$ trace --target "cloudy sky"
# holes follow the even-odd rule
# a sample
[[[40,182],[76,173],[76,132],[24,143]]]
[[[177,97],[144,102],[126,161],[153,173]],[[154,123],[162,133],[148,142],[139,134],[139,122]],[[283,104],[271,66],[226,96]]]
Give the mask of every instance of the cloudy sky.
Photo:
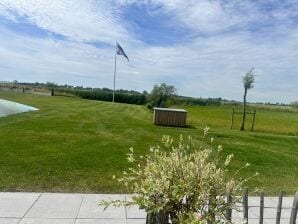
[[[248,99],[253,102],[287,102],[298,101],[298,0],[138,0],[0,0],[0,80],[35,82],[44,82],[48,81],[65,84],[112,88],[115,50],[115,41],[119,42],[130,59],[128,63],[124,57],[118,56],[117,61],[118,68],[116,88],[151,91],[153,85],[164,82],[175,85],[180,95],[199,97],[218,97],[241,100],[243,91],[241,83],[242,77],[253,66],[256,72],[255,88],[250,91]]]

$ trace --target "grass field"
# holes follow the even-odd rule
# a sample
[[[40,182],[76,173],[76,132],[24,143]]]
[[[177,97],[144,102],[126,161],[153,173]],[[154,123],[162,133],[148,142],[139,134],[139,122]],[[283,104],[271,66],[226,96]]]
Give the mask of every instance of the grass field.
[[[298,187],[298,113],[293,111],[287,111],[264,109],[257,109],[256,132],[241,132],[237,130],[229,130],[231,107],[226,106],[218,107],[185,107],[189,112],[188,122],[191,128],[178,128],[160,127],[152,125],[152,113],[144,106],[121,104],[113,104],[108,102],[92,101],[69,97],[51,97],[5,93],[0,93],[0,98],[30,105],[39,108],[39,111],[9,116],[0,119],[0,191],[42,191],[65,192],[124,192],[124,188],[111,178],[113,174],[120,175],[128,165],[125,158],[129,147],[133,146],[138,154],[146,153],[150,145],[157,144],[163,134],[169,134],[175,136],[182,134],[200,138],[203,128],[207,125],[211,127],[211,134],[215,139],[215,143],[223,145],[225,154],[234,153],[234,159],[231,168],[236,169],[248,162],[252,165],[241,173],[245,176],[259,171],[260,175],[248,183],[249,188],[260,188],[272,195],[283,189],[291,195]]]

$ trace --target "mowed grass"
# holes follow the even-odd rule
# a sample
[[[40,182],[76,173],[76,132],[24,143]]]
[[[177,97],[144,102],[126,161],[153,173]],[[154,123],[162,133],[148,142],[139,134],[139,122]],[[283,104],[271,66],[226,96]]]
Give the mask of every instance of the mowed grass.
[[[285,190],[289,195],[298,189],[298,140],[297,133],[298,112],[292,112],[261,109],[257,110],[256,132],[241,132],[237,130],[229,130],[231,107],[185,107],[189,111],[188,122],[191,128],[173,128],[156,126],[152,125],[152,112],[143,106],[84,100],[79,98],[65,97],[51,97],[5,93],[0,93],[0,98],[30,105],[39,108],[39,111],[13,115],[0,119],[0,191],[41,191],[64,192],[99,192],[103,193],[114,192],[125,192],[124,187],[111,177],[115,174],[119,176],[128,167],[126,156],[129,147],[133,146],[138,155],[148,153],[149,146],[159,143],[162,135],[167,134],[178,137],[180,134],[193,136],[193,138],[201,138],[202,130],[207,124],[211,129],[211,134],[215,139],[215,144],[223,145],[225,154],[234,153],[234,158],[231,168],[231,173],[248,162],[252,165],[240,173],[243,177],[253,175],[256,171],[261,174],[257,177],[252,179],[247,185],[251,188],[263,189],[270,194],[276,194],[281,190]]]
[[[254,107],[248,106],[248,112],[252,112],[256,109],[256,116],[255,120],[254,131],[258,132],[276,134],[281,134],[294,136],[298,136],[298,113],[297,109],[291,109],[291,110],[287,108],[283,110],[282,107],[278,108],[274,108],[269,106],[265,107]],[[231,122],[232,106],[186,106],[185,108],[189,113],[189,124],[198,125],[207,125],[212,127],[221,128],[225,129],[230,128]],[[242,114],[234,114],[234,122],[233,129],[239,130],[241,125],[242,118]],[[253,116],[252,114],[247,114],[245,125],[246,129],[249,130],[251,129]],[[242,107],[234,106],[235,112],[242,112]]]

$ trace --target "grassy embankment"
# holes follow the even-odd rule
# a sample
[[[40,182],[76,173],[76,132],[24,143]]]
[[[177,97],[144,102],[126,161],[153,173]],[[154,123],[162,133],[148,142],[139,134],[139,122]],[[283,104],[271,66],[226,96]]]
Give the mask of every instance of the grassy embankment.
[[[124,188],[111,178],[113,174],[119,175],[128,165],[125,158],[129,147],[133,146],[138,154],[145,154],[150,145],[157,144],[163,134],[177,136],[181,134],[190,135],[197,139],[201,136],[203,128],[207,125],[211,127],[211,134],[215,139],[215,144],[223,145],[225,154],[233,153],[235,157],[231,168],[236,170],[247,162],[252,165],[242,172],[243,176],[251,175],[256,172],[260,172],[259,176],[251,180],[248,185],[251,188],[262,188],[271,194],[275,194],[280,190],[284,190],[291,194],[298,189],[298,112],[264,109],[258,109],[255,128],[256,132],[252,133],[247,131],[229,130],[231,107],[205,107],[195,106],[186,108],[189,112],[188,122],[191,128],[178,128],[160,127],[152,125],[152,113],[143,106],[84,100],[78,98],[62,97],[51,97],[5,93],[0,93],[0,98],[11,100],[37,107],[40,111],[9,116],[4,118],[0,118],[0,191],[43,191],[66,192],[124,192]],[[235,120],[239,127],[240,122]]]

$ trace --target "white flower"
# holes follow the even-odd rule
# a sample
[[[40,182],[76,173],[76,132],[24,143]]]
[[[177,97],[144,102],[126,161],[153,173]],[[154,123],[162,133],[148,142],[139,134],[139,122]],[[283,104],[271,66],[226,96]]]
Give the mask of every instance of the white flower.
[[[209,127],[207,125],[204,129],[204,136],[206,136],[209,132]]]

